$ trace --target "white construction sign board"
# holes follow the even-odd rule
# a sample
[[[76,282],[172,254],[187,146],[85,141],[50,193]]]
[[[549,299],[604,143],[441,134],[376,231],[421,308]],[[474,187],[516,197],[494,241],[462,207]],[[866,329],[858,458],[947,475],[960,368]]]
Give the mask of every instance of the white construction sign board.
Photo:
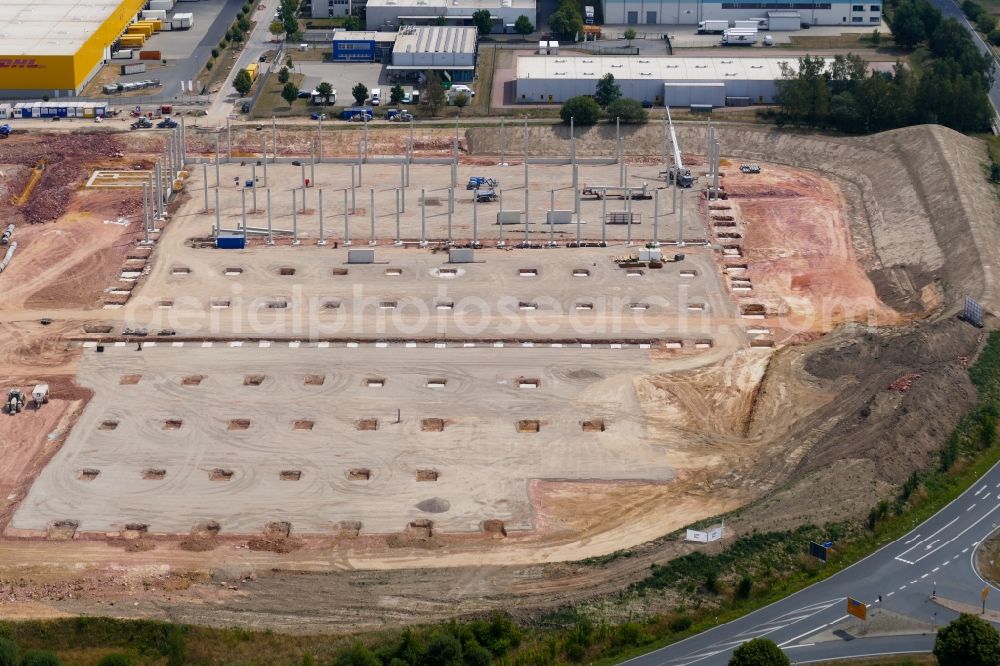
[[[686,540],[688,541],[706,543],[715,541],[722,538],[724,530],[724,526],[713,527],[706,531],[701,531],[688,529],[686,532]]]

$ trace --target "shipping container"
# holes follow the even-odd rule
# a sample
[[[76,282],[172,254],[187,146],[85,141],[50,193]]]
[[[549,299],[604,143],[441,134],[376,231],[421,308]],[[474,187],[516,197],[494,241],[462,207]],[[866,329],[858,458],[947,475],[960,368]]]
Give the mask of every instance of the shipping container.
[[[172,24],[174,29],[190,29],[193,24],[193,13],[177,13],[173,15]]]
[[[249,75],[252,82],[256,80],[258,73],[258,63],[250,63],[246,69]]]
[[[8,119],[12,117],[13,107],[9,104],[3,103],[5,104],[0,104],[0,119]]]
[[[132,49],[121,49],[111,54],[111,59],[130,59],[133,57],[133,53]]]
[[[160,51],[147,50],[145,51],[140,51],[138,55],[139,60],[160,60],[162,56]]]
[[[242,232],[235,232],[220,230],[216,240],[216,247],[219,249],[245,249],[246,237]]]
[[[157,19],[162,21],[166,21],[166,10],[144,10],[141,14],[142,18],[146,20],[153,19]]]
[[[130,63],[132,64],[121,65],[121,75],[128,75],[140,73],[144,73],[146,70],[146,63]]]

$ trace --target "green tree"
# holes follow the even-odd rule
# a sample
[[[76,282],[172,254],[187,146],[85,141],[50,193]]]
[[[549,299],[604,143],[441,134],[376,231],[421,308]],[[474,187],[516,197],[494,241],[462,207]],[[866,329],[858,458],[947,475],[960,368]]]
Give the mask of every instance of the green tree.
[[[253,85],[253,81],[248,70],[242,68],[237,74],[233,82],[233,86],[239,94],[240,96],[245,97],[250,91]]]
[[[979,17],[976,21],[976,26],[979,31],[988,34],[996,28],[997,24],[997,19],[987,13]]]
[[[269,27],[269,31],[276,39],[285,34],[285,26],[283,22],[277,19],[272,21]]]
[[[363,105],[368,96],[368,88],[364,84],[359,82],[352,89],[352,95],[357,106]]]
[[[452,104],[460,110],[467,106],[470,100],[469,96],[466,93],[462,92],[452,97]]]
[[[44,650],[29,650],[21,657],[20,666],[61,666],[61,662],[54,653]]]
[[[285,83],[281,91],[281,97],[288,103],[290,108],[297,98],[298,94],[298,88],[294,83],[290,82]]]
[[[535,27],[528,16],[524,15],[520,15],[516,20],[514,26],[514,30],[523,37],[525,37],[535,31]]]
[[[323,81],[317,86],[316,91],[322,96],[324,100],[324,104],[327,105],[330,103],[330,98],[333,94],[333,88],[331,83]]]
[[[639,101],[633,99],[623,98],[619,98],[610,103],[606,110],[609,119],[618,118],[621,123],[634,123],[632,124],[644,123],[648,121],[648,113]]]
[[[445,105],[446,99],[446,93],[441,80],[437,73],[432,71],[428,71],[426,77],[425,94],[427,103],[432,115],[436,115],[438,111]]]
[[[446,16],[440,14],[435,20],[435,24],[440,27],[447,26],[448,22]]]
[[[333,666],[381,666],[381,662],[372,651],[359,642],[355,642],[352,647],[338,655],[333,662]]]
[[[344,29],[348,31],[357,31],[361,29],[361,23],[359,18],[355,16],[351,15],[345,18],[344,23]]]
[[[928,34],[919,10],[912,2],[902,2],[896,9],[892,22],[892,30],[895,43],[904,48],[911,49],[927,39]]]
[[[393,105],[399,106],[402,102],[405,95],[405,91],[401,85],[397,84],[390,89],[390,103]]]
[[[602,109],[607,108],[609,104],[620,98],[622,94],[620,87],[615,81],[613,74],[607,73],[597,82],[594,97],[595,100]]]
[[[629,28],[624,31],[623,36],[627,41],[629,46],[631,46],[631,42],[635,39],[637,35],[636,30],[632,28]]]
[[[753,578],[748,574],[744,574],[741,578],[736,588],[735,595],[738,599],[748,599],[751,595],[753,587]]]
[[[744,643],[735,649],[729,661],[729,666],[787,666],[791,664],[790,660],[772,640],[765,638],[757,638]]]
[[[447,631],[438,631],[431,638],[427,646],[426,659],[427,663],[436,666],[464,666],[462,643],[451,633]]]
[[[596,101],[591,96],[577,96],[569,99],[565,102],[560,110],[560,116],[564,124],[570,124],[572,117],[574,125],[578,126],[591,125],[595,124],[598,120],[600,110]]]
[[[477,28],[479,36],[485,36],[491,33],[493,28],[493,22],[489,9],[481,9],[473,12],[471,17],[473,25]]]
[[[17,666],[17,657],[18,651],[16,643],[9,639],[0,637],[0,666]]]
[[[244,33],[249,31],[252,25],[250,21],[245,15],[237,20],[237,24]]]
[[[293,15],[286,15],[283,20],[285,32],[289,37],[299,34],[299,26],[297,18]]]
[[[130,657],[124,654],[119,654],[110,654],[105,656],[98,662],[97,666],[132,666],[132,661]]]
[[[283,84],[288,83],[290,77],[290,73],[288,67],[282,67],[278,73],[278,79],[279,83]]]
[[[1000,662],[1000,633],[987,622],[973,615],[964,613],[938,631],[933,652],[940,666],[994,666]]]
[[[988,34],[988,39],[991,44],[995,46],[1000,46],[1000,29],[995,29]]]
[[[583,21],[578,8],[570,3],[565,3],[549,17],[549,26],[552,32],[558,37],[565,40],[575,40],[577,35],[583,29]]]

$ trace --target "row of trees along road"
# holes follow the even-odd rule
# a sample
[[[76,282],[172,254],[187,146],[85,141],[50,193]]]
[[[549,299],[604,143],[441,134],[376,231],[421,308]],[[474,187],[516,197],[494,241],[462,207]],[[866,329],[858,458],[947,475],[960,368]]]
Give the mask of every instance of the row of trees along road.
[[[995,666],[1000,663],[1000,632],[987,622],[971,614],[963,614],[939,630],[936,637],[933,652],[939,666]],[[787,656],[772,640],[765,638],[757,638],[744,643],[737,648],[728,662],[729,666],[790,666],[791,662]]]
[[[988,97],[994,74],[994,59],[978,51],[969,33],[955,19],[947,19],[926,0],[899,0],[892,19],[894,38],[899,45],[916,49],[908,67],[897,61],[891,72],[868,71],[862,58],[854,54],[838,55],[828,67],[823,58],[806,56],[799,59],[798,72],[785,64],[783,78],[779,81],[777,100],[782,106],[777,117],[778,124],[791,123],[835,128],[850,133],[876,132],[916,124],[937,123],[962,132],[987,131],[993,114]]]

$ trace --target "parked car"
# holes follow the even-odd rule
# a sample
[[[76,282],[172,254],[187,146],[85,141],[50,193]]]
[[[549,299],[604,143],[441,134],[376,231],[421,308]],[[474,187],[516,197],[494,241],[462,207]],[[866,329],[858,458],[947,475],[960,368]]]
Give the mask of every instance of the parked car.
[[[299,90],[297,97],[300,99],[308,99],[311,95],[310,91],[303,90]]]
[[[312,112],[310,116],[312,120],[326,120],[327,118],[326,114],[314,112]]]
[[[407,91],[406,93],[405,91],[402,99],[402,103],[405,104],[411,104],[413,98],[411,93]]]
[[[266,54],[263,54],[259,56],[258,62],[263,63],[267,62],[267,58]]]
[[[461,84],[457,84],[452,86],[449,91],[449,94],[454,95],[461,93],[463,93],[467,95],[471,98],[475,97],[475,91],[470,88],[469,86]]]

